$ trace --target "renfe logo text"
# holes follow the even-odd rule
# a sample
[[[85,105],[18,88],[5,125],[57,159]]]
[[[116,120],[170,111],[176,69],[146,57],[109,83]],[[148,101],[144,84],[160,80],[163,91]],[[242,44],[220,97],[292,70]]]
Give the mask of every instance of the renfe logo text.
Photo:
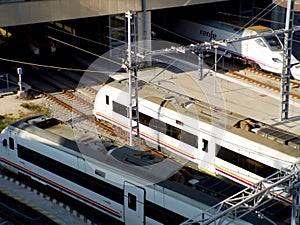
[[[214,38],[214,41],[217,35],[213,32],[213,31],[212,29],[209,33],[209,31],[201,30],[200,31],[200,35],[204,36],[209,38],[209,40],[213,40]]]

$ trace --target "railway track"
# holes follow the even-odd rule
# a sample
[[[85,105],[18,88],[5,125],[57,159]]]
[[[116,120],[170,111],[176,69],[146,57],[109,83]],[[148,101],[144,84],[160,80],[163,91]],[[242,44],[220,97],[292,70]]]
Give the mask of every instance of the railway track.
[[[44,185],[26,176],[18,175],[12,173],[1,168],[0,179],[0,216],[10,222],[7,225],[28,225],[39,225],[41,224],[46,225],[69,224],[65,221],[73,222],[79,225],[85,224],[92,225],[96,225],[117,224],[109,217],[105,215],[99,214],[99,211],[77,200],[67,196],[63,192]],[[40,204],[34,205],[36,201],[41,202]],[[1,224],[6,225],[5,223],[0,223]]]
[[[80,120],[85,122],[83,129],[86,129],[86,132],[95,132],[91,129],[96,126],[98,131],[97,133],[102,137],[106,140],[113,140],[114,144],[119,146],[123,145],[128,142],[128,137],[124,134],[116,132],[112,127],[95,119],[92,113],[93,108],[93,104],[89,101],[72,92],[63,89],[61,92],[54,94],[50,94],[44,93],[44,97],[67,112],[66,113],[70,115],[73,119]]]
[[[260,87],[280,93],[281,87],[281,79],[279,76],[262,71],[251,68],[246,68],[245,70],[237,72],[238,71],[232,71],[230,70],[225,74],[232,77],[237,78]],[[300,99],[300,92],[299,88],[300,86],[300,82],[298,81],[291,80],[290,85],[291,83],[290,97],[294,99]]]

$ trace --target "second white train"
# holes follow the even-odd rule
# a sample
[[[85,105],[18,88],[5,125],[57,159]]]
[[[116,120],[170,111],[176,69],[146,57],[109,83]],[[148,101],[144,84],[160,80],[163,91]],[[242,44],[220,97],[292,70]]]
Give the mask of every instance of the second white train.
[[[226,116],[226,125],[223,124],[222,110],[214,107],[215,113],[210,112],[211,108],[201,102],[180,96],[151,85],[147,84],[140,86],[139,95],[139,110],[137,114],[133,111],[139,118],[139,128],[140,136],[149,145],[168,153],[174,158],[184,159],[191,165],[210,174],[220,175],[246,186],[252,185],[273,174],[280,169],[285,168],[297,162],[300,155],[300,137],[296,135],[249,118],[236,114],[231,118],[229,112]],[[102,120],[112,124],[118,129],[129,131],[129,123],[128,84],[127,80],[110,82],[103,86],[96,96],[93,113],[98,120]],[[134,121],[133,126],[137,125]]]
[[[283,64],[283,45],[282,43],[274,31],[270,28],[258,25],[245,28],[222,22],[210,20],[193,21],[189,20],[179,19],[170,21],[170,29],[183,36],[201,43],[205,42],[229,40],[234,41],[223,45],[218,45],[218,53],[222,52],[224,54],[229,57],[234,56],[241,58],[252,64],[258,65],[260,69],[278,74],[282,74]],[[291,60],[291,75],[296,79],[300,79],[300,65],[298,60],[292,55]],[[253,38],[246,38],[251,37]]]

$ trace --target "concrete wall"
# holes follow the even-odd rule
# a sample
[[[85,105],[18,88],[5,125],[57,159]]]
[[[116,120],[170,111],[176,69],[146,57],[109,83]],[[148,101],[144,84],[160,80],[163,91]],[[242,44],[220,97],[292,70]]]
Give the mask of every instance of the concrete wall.
[[[212,0],[34,0],[28,1],[29,0],[23,2],[5,3],[0,3],[0,26],[4,27],[7,26],[29,24],[41,22],[65,20],[70,19],[81,18],[105,15],[121,13],[130,10],[141,11],[142,9],[143,2],[146,2],[147,11],[148,10],[191,5],[212,2]],[[213,2],[226,1],[224,0],[214,0]]]

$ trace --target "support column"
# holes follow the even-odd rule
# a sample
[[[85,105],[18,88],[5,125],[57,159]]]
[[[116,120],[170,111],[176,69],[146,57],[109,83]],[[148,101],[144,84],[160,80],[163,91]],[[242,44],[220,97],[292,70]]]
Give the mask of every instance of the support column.
[[[300,185],[299,174],[297,174],[297,178],[294,182],[293,185],[293,189],[291,190],[292,198],[292,203],[291,220],[291,225],[299,225],[300,221],[299,222],[300,214],[299,216],[300,211],[299,209],[300,199]]]
[[[136,58],[137,50],[137,43],[136,20],[136,16],[135,12],[129,11],[125,13],[127,20],[127,40],[128,44],[127,57],[127,65],[126,65],[128,73],[128,96],[129,106],[128,110],[129,122],[129,139],[130,137],[129,145],[132,146],[134,145],[134,138],[138,139],[137,140],[138,146],[140,145],[139,126],[139,121],[138,98],[138,89],[137,66]]]
[[[142,12],[138,12],[137,15],[137,34],[138,40],[137,53],[149,52],[152,50],[151,37],[151,12],[149,11],[143,10]],[[152,56],[148,55],[143,59],[144,64],[140,66],[147,66],[151,65]]]
[[[291,68],[292,43],[292,33],[294,14],[294,0],[288,0],[287,8],[286,13],[286,21],[284,37],[284,42],[283,63],[283,67],[281,77],[281,113],[280,118],[281,116],[281,121],[288,119],[289,107],[290,84]]]

